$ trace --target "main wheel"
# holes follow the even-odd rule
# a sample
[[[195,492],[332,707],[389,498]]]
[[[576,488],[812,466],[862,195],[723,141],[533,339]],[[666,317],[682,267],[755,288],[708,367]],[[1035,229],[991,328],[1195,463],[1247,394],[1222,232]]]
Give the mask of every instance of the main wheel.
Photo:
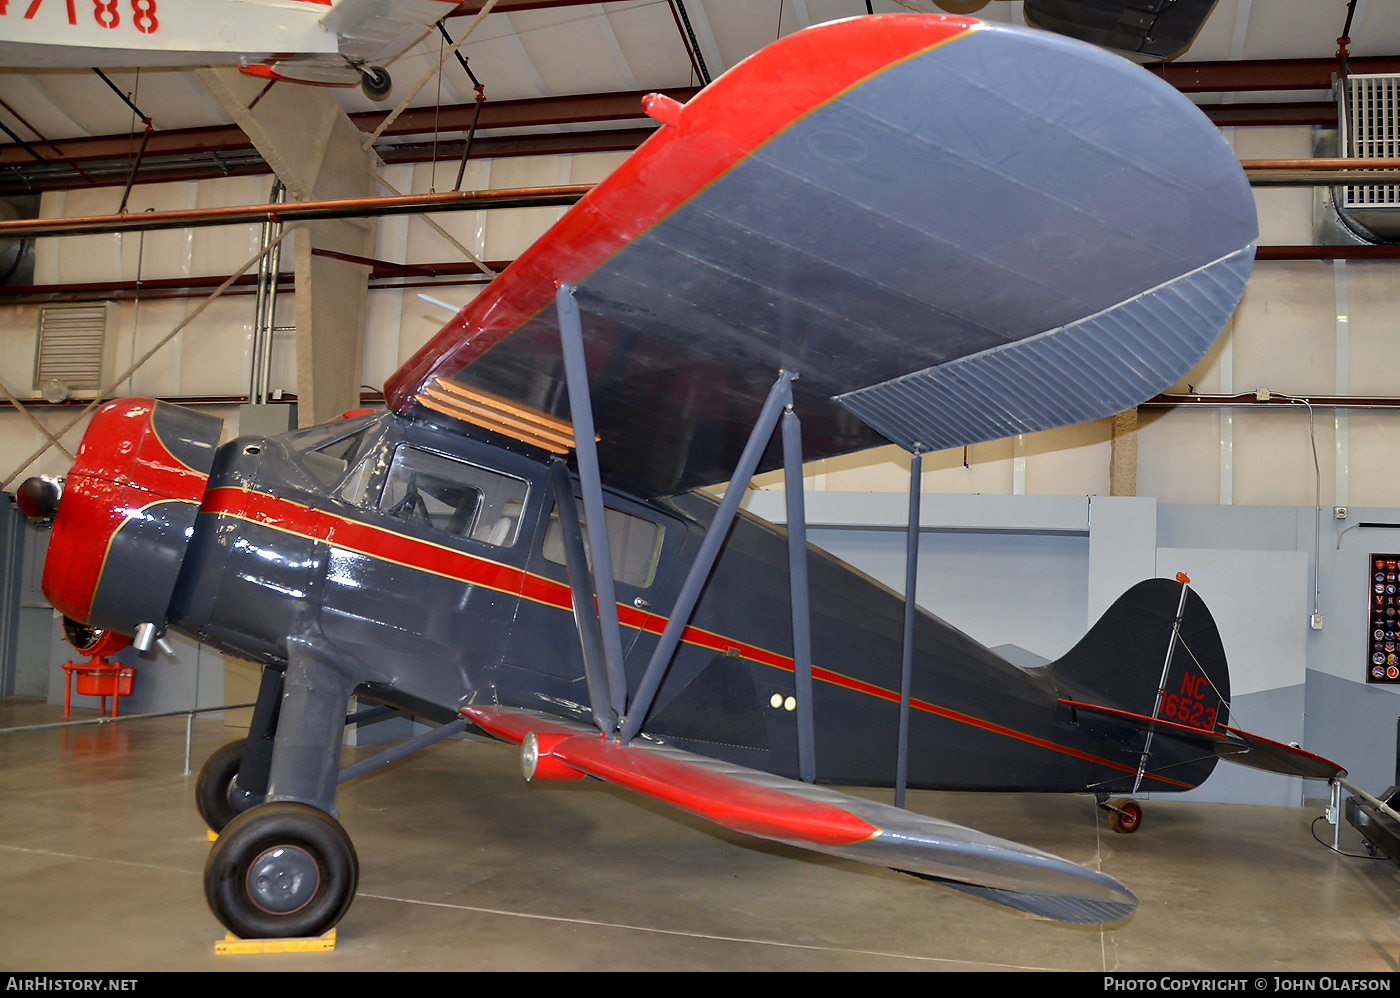
[[[261,803],[230,821],[211,850],[204,870],[205,895],[214,914],[231,932],[242,938],[262,938],[318,936],[337,924],[352,902],[358,881],[358,860],[349,836],[335,819],[312,806],[291,802]]]
[[[209,828],[219,833],[246,807],[236,808],[231,799],[231,787],[236,794],[234,782],[239,772],[244,751],[246,740],[238,740],[224,746],[209,757],[197,777],[195,795],[197,808]]]
[[[389,73],[383,67],[363,67],[360,71],[362,93],[371,100],[378,102],[384,100],[388,97],[392,87],[392,80]]]
[[[1139,803],[1131,799],[1121,798],[1107,802],[1109,826],[1115,831],[1124,834],[1130,834],[1136,832],[1141,825],[1143,818],[1143,809]]]

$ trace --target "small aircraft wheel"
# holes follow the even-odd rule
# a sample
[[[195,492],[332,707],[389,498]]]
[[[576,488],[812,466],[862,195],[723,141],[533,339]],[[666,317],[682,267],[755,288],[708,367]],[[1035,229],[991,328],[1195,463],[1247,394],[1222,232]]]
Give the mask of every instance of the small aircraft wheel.
[[[1135,832],[1140,828],[1143,818],[1143,810],[1140,804],[1132,799],[1120,798],[1110,801],[1107,806],[1109,814],[1108,821],[1110,826],[1114,831],[1124,834],[1130,834]]]
[[[208,758],[197,777],[195,792],[196,805],[201,816],[212,831],[219,832],[239,813],[229,801],[229,790],[239,771],[246,740],[239,740],[225,745]]]
[[[240,938],[264,938],[318,936],[336,925],[353,901],[358,879],[358,860],[350,838],[336,820],[312,806],[293,802],[271,802],[257,805],[230,821],[209,853],[204,872],[206,899],[219,921]]]
[[[362,91],[367,98],[376,102],[385,100],[389,96],[392,86],[392,80],[389,73],[383,67],[363,67],[360,71]]]

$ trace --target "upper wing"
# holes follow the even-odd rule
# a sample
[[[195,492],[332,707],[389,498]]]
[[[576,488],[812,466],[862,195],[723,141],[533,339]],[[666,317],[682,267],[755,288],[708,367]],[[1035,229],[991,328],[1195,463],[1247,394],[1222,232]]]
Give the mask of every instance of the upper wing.
[[[601,737],[596,730],[529,711],[493,706],[467,706],[460,713],[490,734],[518,745],[534,734],[538,751],[571,770],[633,789],[735,830],[813,850],[926,876],[949,886],[1027,912],[1063,921],[1091,924],[1118,921],[1130,915],[1138,904],[1134,895],[1114,879],[1052,855],[935,818],[655,744],[620,745]]]
[[[889,440],[925,451],[1098,418],[1129,407],[1177,380],[1202,356],[1232,313],[1249,273],[1257,230],[1252,196],[1238,162],[1206,117],[1160,79],[1118,57],[1061,37],[945,16],[873,15],[820,25],[782,39],[730,70],[683,107],[652,104],[666,124],[467,306],[385,385],[390,404],[401,413],[417,403],[471,421],[449,388],[461,384],[558,417],[568,417],[553,300],[557,281],[578,287],[604,481],[651,498],[727,480],[779,368],[801,372],[794,388],[807,460],[847,453]],[[781,464],[775,444],[760,469]]]

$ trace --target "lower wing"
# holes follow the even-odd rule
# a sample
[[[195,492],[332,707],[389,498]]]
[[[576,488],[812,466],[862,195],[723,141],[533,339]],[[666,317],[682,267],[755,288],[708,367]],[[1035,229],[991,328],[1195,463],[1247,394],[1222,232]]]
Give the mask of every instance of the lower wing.
[[[491,735],[524,746],[533,758],[555,768],[555,776],[590,776],[623,786],[741,832],[824,853],[920,875],[948,886],[1025,912],[1060,921],[1085,924],[1113,923],[1129,916],[1138,905],[1135,896],[1115,879],[1044,852],[935,818],[652,743],[623,746],[603,738],[594,729],[527,710],[492,706],[467,706],[460,713]]]

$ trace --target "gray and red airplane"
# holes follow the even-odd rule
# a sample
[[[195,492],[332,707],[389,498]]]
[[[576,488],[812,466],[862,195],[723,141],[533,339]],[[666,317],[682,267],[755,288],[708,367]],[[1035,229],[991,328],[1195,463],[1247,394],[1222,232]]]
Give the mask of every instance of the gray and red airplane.
[[[1135,910],[1133,893],[1107,875],[978,831],[831,790],[833,784],[1096,794],[1121,832],[1137,828],[1141,806],[1113,795],[1195,788],[1221,759],[1327,780],[1343,772],[1327,760],[1228,726],[1229,672],[1214,621],[1186,581],[1148,580],[1128,591],[1065,657],[1041,669],[1021,668],[803,540],[800,506],[785,531],[734,509],[754,472],[787,467],[790,503],[800,501],[800,464],[892,441],[916,453],[1104,417],[1163,390],[1193,367],[1231,316],[1249,274],[1257,231],[1252,196],[1237,161],[1209,121],[1170,87],[1123,59],[1063,38],[944,16],[888,15],[827,24],[788,36],[735,67],[687,104],[649,98],[658,132],[470,303],[386,384],[387,413],[359,412],[317,427],[218,445],[219,420],[153,400],[117,399],[97,412],[62,488],[32,479],[19,493],[27,514],[55,515],[43,588],[85,648],[132,637],[146,648],[170,627],[265,666],[249,736],[212,757],[197,782],[199,810],[218,833],[205,872],[212,910],[238,936],[314,935],[333,927],[354,898],[359,859],[334,814],[337,784],[393,756],[339,765],[350,697],[370,698],[442,726],[393,754],[470,727],[521,746],[527,777],[610,780],[747,833],[909,872],[1032,913],[1072,922],[1115,922]],[[723,502],[695,490],[729,482]]]

